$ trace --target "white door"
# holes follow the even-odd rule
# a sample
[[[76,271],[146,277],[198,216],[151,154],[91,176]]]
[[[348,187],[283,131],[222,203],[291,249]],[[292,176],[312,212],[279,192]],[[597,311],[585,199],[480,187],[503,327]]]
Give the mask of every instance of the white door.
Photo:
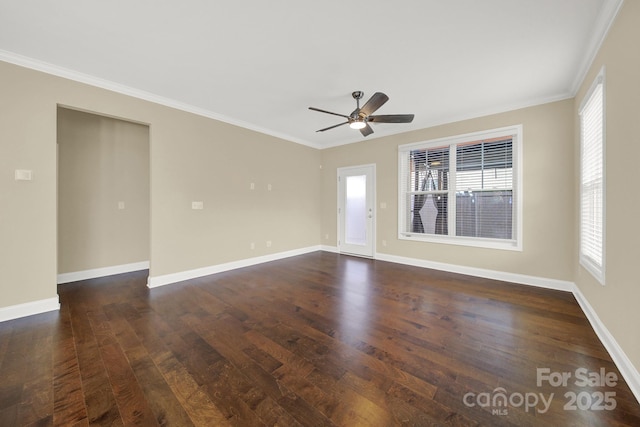
[[[338,249],[340,253],[350,254],[368,257],[374,257],[375,227],[375,164],[353,167],[338,168]]]

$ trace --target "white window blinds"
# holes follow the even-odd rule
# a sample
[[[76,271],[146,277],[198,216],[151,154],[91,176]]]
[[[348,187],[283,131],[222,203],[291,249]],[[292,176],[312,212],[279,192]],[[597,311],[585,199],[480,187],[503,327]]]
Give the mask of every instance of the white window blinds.
[[[589,271],[604,285],[604,89],[603,76],[601,72],[588,94],[580,111],[581,141],[580,221],[580,263]]]
[[[399,146],[399,238],[505,249],[521,250],[520,168],[520,163],[521,126],[498,129]]]
[[[503,137],[487,141],[469,143],[457,146],[456,165],[456,235],[460,236],[505,239],[511,239],[513,234],[513,169],[512,165],[513,141],[511,137]]]

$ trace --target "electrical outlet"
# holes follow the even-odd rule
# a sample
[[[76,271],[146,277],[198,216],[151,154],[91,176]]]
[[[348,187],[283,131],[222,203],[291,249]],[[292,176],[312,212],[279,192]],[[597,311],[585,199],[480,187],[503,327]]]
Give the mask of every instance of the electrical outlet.
[[[200,210],[204,209],[203,202],[201,201],[193,201],[192,204],[192,209],[195,210]]]
[[[250,190],[255,190],[255,183],[251,182],[253,183],[250,183]]]
[[[268,241],[266,241],[266,245],[267,247],[271,247],[272,243],[270,240]]]
[[[255,242],[251,242],[250,245],[250,249],[253,250],[255,249]]]
[[[268,184],[267,189],[269,190],[267,191],[272,191],[272,184]]]
[[[125,208],[125,202],[123,201],[119,201],[118,204],[118,209],[120,210],[124,210]]]

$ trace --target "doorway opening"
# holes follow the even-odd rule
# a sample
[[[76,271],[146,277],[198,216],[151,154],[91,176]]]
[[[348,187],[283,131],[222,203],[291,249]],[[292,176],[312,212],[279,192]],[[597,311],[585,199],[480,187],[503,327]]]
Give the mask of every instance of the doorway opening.
[[[57,231],[58,284],[145,269],[149,269],[150,247],[150,134],[148,125],[58,106],[57,113],[57,206],[58,214]]]

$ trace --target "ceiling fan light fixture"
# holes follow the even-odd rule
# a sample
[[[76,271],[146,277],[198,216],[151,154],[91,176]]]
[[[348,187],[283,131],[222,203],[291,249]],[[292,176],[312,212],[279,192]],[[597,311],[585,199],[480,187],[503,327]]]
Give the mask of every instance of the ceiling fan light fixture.
[[[363,120],[356,120],[354,121],[353,121],[349,124],[350,128],[355,129],[363,129],[366,125],[365,121]]]

